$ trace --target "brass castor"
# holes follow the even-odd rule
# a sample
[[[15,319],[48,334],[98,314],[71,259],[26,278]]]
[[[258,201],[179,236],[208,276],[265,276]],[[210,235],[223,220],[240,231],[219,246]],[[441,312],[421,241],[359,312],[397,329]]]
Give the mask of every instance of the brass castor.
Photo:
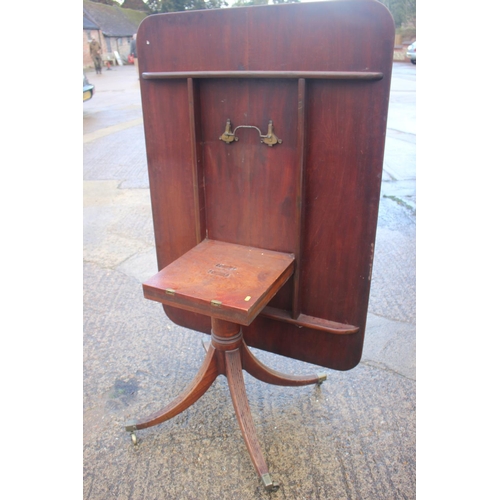
[[[127,424],[125,426],[125,430],[128,432],[130,432],[130,436],[133,444],[136,446],[138,441],[137,437],[135,433],[135,432],[137,429],[134,421],[130,421],[132,422],[127,422]]]
[[[263,475],[262,474],[261,478],[264,484],[266,491],[271,492],[276,492],[279,488],[280,487],[278,483],[272,481],[271,474],[267,473]]]

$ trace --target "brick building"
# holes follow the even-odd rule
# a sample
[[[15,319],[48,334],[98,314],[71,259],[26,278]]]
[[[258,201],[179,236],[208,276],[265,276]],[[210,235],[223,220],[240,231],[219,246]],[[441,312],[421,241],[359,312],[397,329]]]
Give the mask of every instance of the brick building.
[[[110,60],[113,65],[117,63],[115,52],[117,52],[125,64],[130,50],[130,44],[133,34],[137,32],[139,25],[148,13],[125,8],[123,8],[117,5],[111,6],[86,0],[83,0],[83,68],[92,68],[93,64],[89,49],[89,43],[91,38],[95,38],[101,45],[104,60]]]

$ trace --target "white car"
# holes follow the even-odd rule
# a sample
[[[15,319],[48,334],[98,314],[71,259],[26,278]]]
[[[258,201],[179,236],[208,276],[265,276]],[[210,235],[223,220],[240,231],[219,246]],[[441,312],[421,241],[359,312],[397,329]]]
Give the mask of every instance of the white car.
[[[406,55],[410,59],[411,63],[416,64],[416,41],[410,45],[409,44]]]

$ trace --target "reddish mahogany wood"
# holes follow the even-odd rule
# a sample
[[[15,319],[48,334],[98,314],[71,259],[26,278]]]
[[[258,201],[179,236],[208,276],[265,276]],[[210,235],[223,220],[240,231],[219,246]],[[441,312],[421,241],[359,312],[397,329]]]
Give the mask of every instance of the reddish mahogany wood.
[[[240,347],[242,366],[244,370],[257,379],[263,382],[275,385],[284,386],[301,386],[315,384],[319,382],[319,374],[302,376],[284,374],[269,368],[258,360],[249,349],[245,342],[243,341]]]
[[[302,78],[315,79],[363,80],[377,80],[383,78],[383,73],[377,72],[365,72],[361,71],[357,72],[353,71],[349,72],[335,71],[328,72],[316,71],[211,71],[194,71],[186,72],[181,71],[179,72],[146,72],[142,73],[142,77],[148,80],[159,79],[198,78],[285,78],[298,79]]]
[[[256,430],[253,421],[248,400],[246,393],[242,370],[240,354],[239,350],[234,350],[225,352],[226,371],[226,375],[234,408],[239,425],[252,462],[260,477],[269,473],[257,436]]]
[[[204,240],[143,284],[144,294],[146,298],[179,308],[244,325],[249,325],[293,273],[294,255],[212,240]]]
[[[167,420],[172,418],[185,410],[196,402],[210,387],[220,372],[218,368],[216,352],[213,346],[210,345],[205,359],[196,376],[186,389],[173,400],[164,408],[146,417],[129,424],[131,428],[126,430],[138,430],[157,425]]]
[[[247,345],[340,370],[350,369],[360,361],[368,304],[382,168],[395,25],[386,8],[374,0],[344,1],[190,12],[147,17],[139,28],[138,41],[145,134],[159,273],[144,284],[145,297],[161,302],[170,318],[180,325],[212,334],[206,358],[191,386],[165,408],[126,427],[130,431],[155,425],[175,416],[200,398],[219,374],[226,374],[236,416],[253,463],[269,492],[274,490],[251,416],[242,370],[270,384],[298,386],[320,382],[324,377],[284,375],[263,365],[252,354]],[[271,122],[279,142],[270,148],[260,140]],[[227,144],[221,140],[228,120],[234,131],[238,127],[238,141]]]
[[[192,78],[187,78],[187,84],[189,107],[189,120],[191,144],[193,185],[194,218],[196,238],[198,244],[204,239],[206,231],[204,210],[205,208],[203,174],[202,164],[201,160],[200,133],[199,129],[200,119],[197,114],[199,107],[198,87],[196,83]]]
[[[309,3],[167,14],[147,17],[137,32],[140,70],[147,77],[141,79],[145,132],[158,262],[160,270],[197,245],[203,237],[297,255],[297,271],[269,303],[270,307],[290,312],[296,323],[261,315],[242,330],[248,345],[335,369],[346,370],[355,366],[361,357],[367,313],[381,179],[394,38],[394,24],[385,6],[374,0]],[[228,145],[219,140],[228,117],[233,127],[251,124],[264,132],[272,119],[275,133],[283,142],[272,147],[261,144],[255,129],[238,129],[239,142]],[[164,305],[169,318],[182,326],[210,333],[210,319],[200,314]],[[355,334],[340,335],[311,326],[338,323],[359,328]],[[303,176],[298,170],[303,143]],[[327,73],[337,73],[337,79],[326,79]]]
[[[287,323],[293,324],[300,328],[305,327],[332,333],[336,335],[346,335],[356,333],[359,331],[359,327],[327,320],[320,318],[310,316],[300,313],[296,319],[290,312],[268,306],[262,310],[261,316],[277,320]]]
[[[298,80],[298,103],[297,132],[297,155],[296,178],[296,201],[295,205],[296,213],[295,217],[297,221],[295,229],[295,245],[294,252],[296,260],[296,271],[294,275],[294,280],[292,310],[292,314],[293,318],[297,318],[301,313],[300,293],[301,281],[301,261],[302,255],[305,213],[304,192],[305,163],[306,131],[305,127],[306,105],[306,81],[303,77]]]
[[[218,375],[226,375],[236,416],[253,465],[269,491],[275,490],[276,486],[269,482],[270,478],[262,477],[269,473],[256,433],[245,388],[242,370],[244,369],[261,381],[277,385],[288,386],[298,386],[316,384],[325,378],[318,375],[308,376],[300,376],[286,375],[275,371],[267,367],[255,358],[243,341],[240,325],[220,319],[212,318],[212,334],[211,342],[207,349],[207,355],[197,375],[188,388],[164,408],[148,416],[126,424],[126,430],[132,432],[159,424],[177,415],[193,404],[207,391]]]

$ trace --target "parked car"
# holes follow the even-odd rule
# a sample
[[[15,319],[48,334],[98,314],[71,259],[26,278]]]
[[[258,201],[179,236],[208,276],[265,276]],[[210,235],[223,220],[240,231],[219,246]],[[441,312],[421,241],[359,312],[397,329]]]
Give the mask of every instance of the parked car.
[[[411,63],[416,64],[416,41],[410,45],[408,46],[407,53],[407,57],[410,58]]]
[[[83,74],[83,102],[87,101],[87,100],[91,99],[94,93],[95,89],[94,85],[90,84],[85,74]]]

